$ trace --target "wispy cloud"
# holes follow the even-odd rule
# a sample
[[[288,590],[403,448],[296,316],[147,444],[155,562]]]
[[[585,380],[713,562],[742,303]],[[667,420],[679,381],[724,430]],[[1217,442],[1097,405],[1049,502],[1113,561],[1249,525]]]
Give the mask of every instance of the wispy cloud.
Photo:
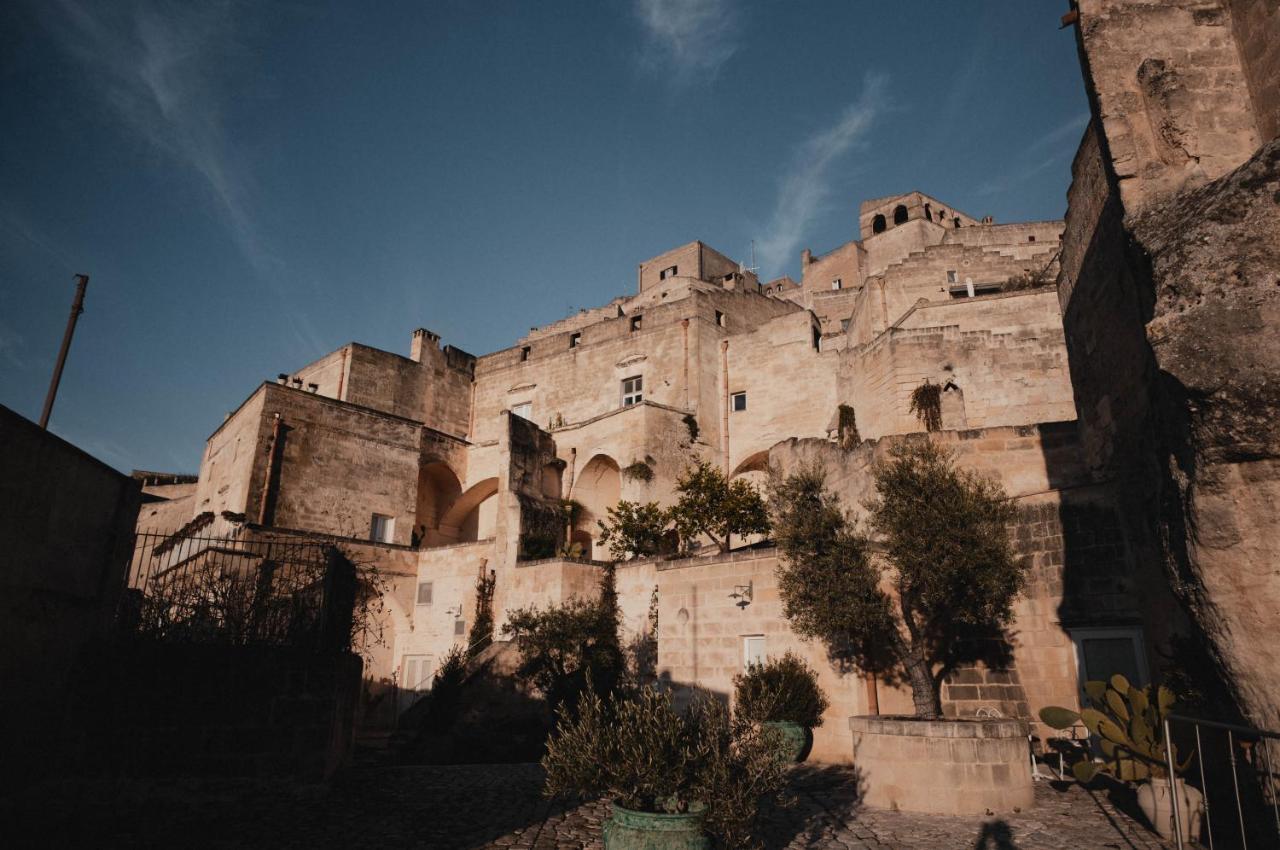
[[[798,145],[780,180],[777,200],[764,238],[758,244],[763,268],[769,275],[781,270],[797,251],[811,222],[826,209],[831,200],[831,169],[863,140],[877,118],[886,108],[885,90],[888,79],[880,74],[866,77],[860,97],[844,109],[835,123],[811,136]]]
[[[986,181],[977,188],[977,194],[987,196],[999,194],[1010,191],[1041,172],[1060,164],[1071,154],[1089,118],[1089,113],[1082,113],[1043,133],[1024,148],[1021,154],[1014,159],[1014,167],[1005,174]]]
[[[232,86],[231,71],[246,64],[241,40],[245,23],[241,5],[233,2],[170,4],[139,0],[110,4],[55,0],[44,7],[49,31],[62,49],[83,67],[92,90],[129,133],[168,155],[201,183],[241,254],[258,275],[286,302],[290,301],[280,283],[285,264],[263,240],[253,214],[251,173],[236,157],[224,126],[224,112]],[[318,351],[321,346],[308,318],[286,312],[298,344]]]
[[[731,0],[634,0],[636,14],[644,31],[645,42],[641,57],[642,65],[649,71],[668,75],[672,81],[681,84],[714,77],[722,66],[738,49],[738,11]]]

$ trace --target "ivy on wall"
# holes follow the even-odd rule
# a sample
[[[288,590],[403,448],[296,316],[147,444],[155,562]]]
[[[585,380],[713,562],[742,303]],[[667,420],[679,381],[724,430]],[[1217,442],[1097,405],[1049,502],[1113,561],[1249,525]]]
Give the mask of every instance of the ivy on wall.
[[[923,383],[916,387],[911,394],[910,403],[910,410],[925,427],[926,431],[931,432],[940,430],[942,425],[941,402],[942,387],[927,380]]]

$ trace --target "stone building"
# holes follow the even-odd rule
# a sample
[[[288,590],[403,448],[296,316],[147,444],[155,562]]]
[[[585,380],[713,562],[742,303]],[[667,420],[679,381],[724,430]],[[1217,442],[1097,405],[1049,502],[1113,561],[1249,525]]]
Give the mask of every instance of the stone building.
[[[924,430],[908,399],[925,380],[943,387],[942,434],[964,463],[996,473],[1023,504],[1028,531],[1020,545],[1037,569],[1036,594],[1026,602],[1018,671],[967,671],[948,689],[948,710],[969,714],[981,708],[1026,716],[1034,705],[1075,699],[1074,643],[1059,621],[1063,563],[1076,516],[1094,510],[1077,462],[1072,392],[1056,291],[1062,222],[995,224],[918,191],[861,204],[852,240],[823,255],[804,250],[801,280],[759,281],[749,269],[698,241],[638,264],[634,293],[532,330],[509,348],[477,357],[444,344],[429,330],[414,331],[407,357],[354,343],[258,387],[209,437],[195,488],[183,482],[174,511],[204,530],[334,536],[390,579],[384,645],[371,649],[370,677],[421,687],[449,648],[467,640],[480,575],[495,577],[494,609],[500,626],[508,609],[596,593],[601,558],[597,523],[618,500],[672,502],[675,481],[696,457],[760,482],[769,464],[784,468],[802,458],[821,458],[851,510],[868,494],[870,464],[891,441]],[[836,759],[848,755],[846,716],[867,711],[872,698],[886,711],[907,706],[906,696],[885,685],[873,697],[860,677],[841,677],[824,662],[821,649],[790,636],[773,587],[774,552],[766,545],[678,562],[629,562],[618,571],[625,626],[631,635],[646,631],[656,590],[660,676],[723,691],[748,659],[796,648],[822,669],[835,705],[818,753]],[[1113,541],[1088,541],[1073,558],[1111,566],[1124,560]],[[562,499],[582,505],[572,528],[561,532]],[[586,563],[548,556],[574,542],[589,556]],[[729,597],[739,585],[752,588],[747,605]],[[164,516],[161,504],[145,511],[150,519]]]
[[[1032,570],[1011,634],[1012,666],[959,670],[943,688],[949,715],[993,714],[1032,719],[1040,705],[1076,703],[1082,680],[1123,672],[1139,683],[1158,677],[1179,636],[1205,632],[1241,706],[1275,727],[1277,660],[1265,628],[1280,607],[1275,576],[1276,414],[1276,145],[1258,146],[1277,131],[1277,12],[1264,0],[1143,2],[1082,0],[1073,12],[1094,116],[1076,158],[1066,220],[999,224],[917,191],[861,203],[850,241],[823,254],[803,251],[800,278],[762,282],[740,263],[696,240],[639,264],[633,293],[535,329],[504,350],[473,357],[422,328],[413,332],[407,357],[354,343],[259,387],[209,436],[187,519],[243,532],[334,536],[388,578],[386,639],[373,653],[367,676],[420,688],[450,647],[466,643],[480,576],[495,578],[493,608],[500,626],[508,609],[596,593],[598,564],[556,557],[563,498],[582,506],[565,539],[599,561],[597,522],[618,500],[672,502],[674,481],[694,458],[708,459],[734,478],[819,460],[844,503],[855,513],[871,490],[870,468],[894,442],[924,431],[908,400],[925,380],[943,387],[941,440],[962,464],[997,477],[1019,508],[1015,543]],[[795,638],[782,615],[774,578],[776,552],[764,544],[682,560],[626,562],[617,573],[624,625],[631,635],[645,633],[656,598],[659,677],[728,693],[733,675],[753,659],[795,648],[818,669],[833,704],[814,744],[817,758],[850,759],[849,715],[909,710],[905,690],[832,670],[821,647]]]

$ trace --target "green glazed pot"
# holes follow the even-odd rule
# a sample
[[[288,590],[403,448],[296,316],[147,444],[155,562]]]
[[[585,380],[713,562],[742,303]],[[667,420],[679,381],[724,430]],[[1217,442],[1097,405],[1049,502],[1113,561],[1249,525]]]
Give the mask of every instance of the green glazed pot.
[[[709,850],[710,841],[703,831],[704,807],[685,813],[673,814],[644,812],[631,810],[614,803],[612,807],[612,816],[603,826],[603,840],[605,850]]]
[[[790,721],[765,721],[765,726],[779,730],[784,738],[785,751],[789,760],[795,762],[803,761],[806,752],[808,741],[808,734],[805,727]]]

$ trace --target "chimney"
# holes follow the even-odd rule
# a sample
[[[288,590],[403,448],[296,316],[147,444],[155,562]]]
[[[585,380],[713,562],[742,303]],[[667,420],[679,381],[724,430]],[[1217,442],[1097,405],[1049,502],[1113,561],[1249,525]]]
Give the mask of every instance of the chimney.
[[[801,263],[802,261],[802,270],[807,268],[812,263],[812,254],[810,249],[806,248],[802,251]]]
[[[430,347],[438,350],[438,344],[440,339],[439,335],[432,332],[424,328],[418,328],[413,333],[411,341],[410,359],[416,362],[422,362],[423,355],[425,347],[429,345]]]

